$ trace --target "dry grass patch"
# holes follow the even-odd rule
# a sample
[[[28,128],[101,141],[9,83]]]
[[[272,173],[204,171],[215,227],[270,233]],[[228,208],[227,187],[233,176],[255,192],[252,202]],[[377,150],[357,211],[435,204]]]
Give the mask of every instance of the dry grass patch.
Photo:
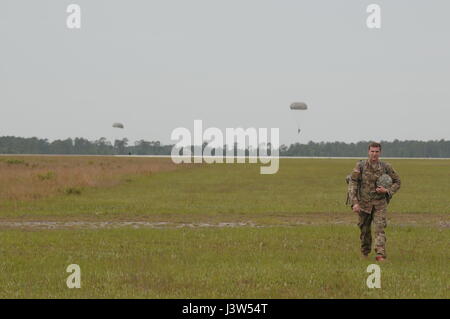
[[[9,200],[33,200],[60,193],[68,195],[80,195],[85,187],[109,187],[124,182],[131,182],[133,175],[145,175],[149,176],[157,172],[174,170],[184,166],[176,165],[168,158],[105,157],[87,156],[18,156],[10,157],[0,156],[0,201]]]

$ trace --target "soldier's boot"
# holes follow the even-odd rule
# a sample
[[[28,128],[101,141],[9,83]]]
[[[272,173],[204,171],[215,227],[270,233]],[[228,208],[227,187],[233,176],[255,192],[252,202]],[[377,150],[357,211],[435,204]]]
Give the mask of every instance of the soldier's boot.
[[[385,251],[385,247],[383,246],[377,246],[375,250],[376,250],[376,261],[385,261],[387,257]]]
[[[371,238],[368,240],[362,241],[361,244],[361,256],[364,258],[368,258],[370,253],[371,253]]]

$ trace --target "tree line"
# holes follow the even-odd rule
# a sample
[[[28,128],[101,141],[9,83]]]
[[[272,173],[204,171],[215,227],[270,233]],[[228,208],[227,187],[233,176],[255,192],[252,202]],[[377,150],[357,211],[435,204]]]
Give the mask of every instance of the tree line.
[[[70,138],[51,141],[34,137],[28,138],[9,136],[1,136],[0,141],[0,154],[62,154],[87,155],[170,155],[173,148],[172,144],[164,145],[157,141],[150,141],[140,140],[130,144],[128,139],[115,140],[113,144],[104,137],[97,140],[91,141],[84,138]],[[281,145],[279,149],[280,156],[302,156],[325,157],[364,157],[367,153],[368,140],[355,143],[335,142],[311,142],[304,144],[297,143],[289,145]],[[397,140],[391,141],[381,141],[383,157],[419,157],[450,158],[450,141],[442,140],[419,141],[411,140],[401,141]],[[211,151],[212,154],[225,153],[223,149]],[[234,145],[234,154],[238,154],[236,145]],[[244,154],[249,154],[248,148]]]

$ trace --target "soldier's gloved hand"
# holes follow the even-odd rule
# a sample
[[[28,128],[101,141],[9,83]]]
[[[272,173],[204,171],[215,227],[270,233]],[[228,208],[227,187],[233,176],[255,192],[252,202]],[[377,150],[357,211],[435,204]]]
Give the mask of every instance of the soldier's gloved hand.
[[[378,186],[376,189],[376,192],[379,193],[388,193],[388,189],[387,189],[382,186]]]
[[[355,204],[352,206],[352,210],[356,213],[359,213],[361,209],[359,204]]]

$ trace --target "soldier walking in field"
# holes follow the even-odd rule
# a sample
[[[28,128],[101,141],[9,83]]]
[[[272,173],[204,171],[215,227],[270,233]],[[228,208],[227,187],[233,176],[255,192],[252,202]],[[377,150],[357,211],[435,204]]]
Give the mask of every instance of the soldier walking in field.
[[[368,257],[372,247],[371,223],[374,222],[375,232],[375,248],[377,261],[383,261],[387,258],[385,245],[386,243],[385,227],[387,226],[386,219],[387,206],[394,193],[398,191],[401,183],[399,175],[395,171],[390,164],[379,160],[381,149],[381,144],[372,141],[368,148],[368,159],[358,162],[352,172],[349,179],[349,198],[353,211],[359,215],[359,221],[358,225],[360,229],[361,252],[364,257]]]

